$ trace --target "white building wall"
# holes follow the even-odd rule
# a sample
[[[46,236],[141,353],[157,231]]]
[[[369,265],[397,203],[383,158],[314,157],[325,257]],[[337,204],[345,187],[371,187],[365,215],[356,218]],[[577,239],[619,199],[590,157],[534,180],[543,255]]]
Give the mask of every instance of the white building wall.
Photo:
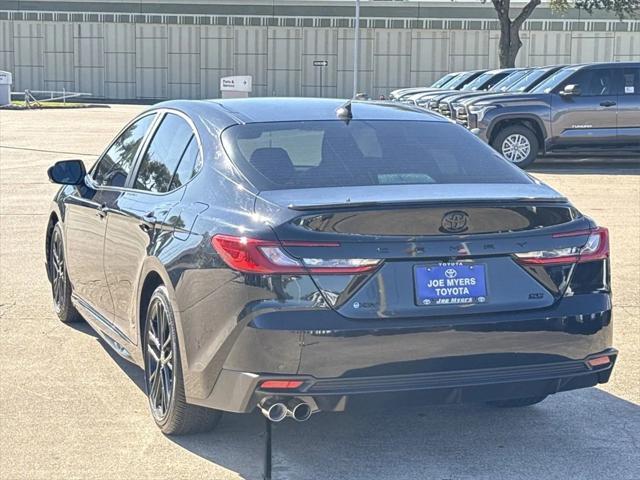
[[[57,13],[29,12],[29,19],[14,19],[16,12],[1,12],[5,19],[0,21],[0,69],[14,72],[14,90],[62,89],[89,92],[97,97],[120,99],[210,98],[219,96],[219,78],[228,75],[253,75],[254,95],[320,96],[320,69],[322,69],[322,96],[350,97],[353,81],[353,28],[349,18],[226,17],[223,26],[219,17],[210,16],[207,24],[199,24],[201,17],[127,14],[64,14],[65,21],[59,21]],[[485,19],[428,19],[365,19],[361,31],[360,90],[376,97],[398,87],[428,84],[449,71],[498,67],[498,33],[496,21]],[[588,22],[530,20],[522,33],[523,46],[517,60],[517,66],[604,61],[640,61],[640,21],[592,20]],[[328,60],[328,67],[313,67],[313,60]]]

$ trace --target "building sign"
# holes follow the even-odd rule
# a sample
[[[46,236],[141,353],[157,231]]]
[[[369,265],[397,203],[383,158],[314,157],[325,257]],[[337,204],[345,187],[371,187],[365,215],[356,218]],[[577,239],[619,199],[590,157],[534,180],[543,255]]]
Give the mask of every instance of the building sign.
[[[12,83],[12,74],[9,72],[4,71],[0,71],[0,84],[4,84],[11,85]]]
[[[230,76],[228,77],[222,77],[220,80],[220,91],[252,92],[252,76]]]

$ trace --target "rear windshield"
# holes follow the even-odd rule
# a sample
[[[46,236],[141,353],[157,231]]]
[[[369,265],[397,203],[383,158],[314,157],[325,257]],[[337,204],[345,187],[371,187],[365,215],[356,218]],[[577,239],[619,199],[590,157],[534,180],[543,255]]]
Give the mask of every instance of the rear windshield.
[[[325,121],[259,123],[232,126],[222,133],[222,143],[229,157],[254,186],[260,190],[274,190],[300,188],[381,185],[426,184],[531,183],[529,177],[501,157],[492,149],[468,132],[448,122],[363,120],[353,120],[348,123],[339,120]]]

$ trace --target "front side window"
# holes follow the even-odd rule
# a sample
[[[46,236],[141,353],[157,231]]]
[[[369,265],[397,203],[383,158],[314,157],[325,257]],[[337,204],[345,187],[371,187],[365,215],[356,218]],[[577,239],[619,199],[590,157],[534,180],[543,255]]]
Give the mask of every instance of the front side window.
[[[197,145],[192,128],[184,119],[177,115],[168,113],[163,119],[160,125],[155,132],[143,157],[134,183],[134,188],[162,194],[169,191],[176,172],[181,161],[186,154],[193,156],[193,150],[189,151],[190,144],[194,143],[197,151]],[[184,178],[173,183],[181,183],[189,179]]]
[[[579,86],[580,90],[580,95],[585,97],[596,96],[615,95],[616,91],[613,80],[612,70],[608,69],[582,69],[561,84],[561,89],[567,85],[574,84]]]
[[[111,146],[98,162],[93,174],[93,179],[96,184],[100,186],[124,187],[128,176],[133,166],[137,152],[145,135],[154,119],[155,115],[151,114],[143,117],[132,124],[125,130]]]
[[[469,133],[447,122],[416,121],[354,120],[347,123],[339,120],[295,122],[256,123],[229,127],[222,134],[223,147],[231,159],[258,190],[351,186],[453,183],[464,184],[489,183],[531,183],[525,173],[502,158],[491,148]]]

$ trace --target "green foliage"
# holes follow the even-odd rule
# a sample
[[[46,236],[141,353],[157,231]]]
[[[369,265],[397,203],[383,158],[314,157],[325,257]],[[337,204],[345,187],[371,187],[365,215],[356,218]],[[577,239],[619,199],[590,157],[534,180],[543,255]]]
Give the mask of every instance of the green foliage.
[[[572,1],[566,0],[551,0],[550,4],[552,9],[561,12],[565,12],[573,7],[583,10],[590,14],[597,10],[614,13],[620,19],[639,16],[640,12],[640,0],[576,0]]]

